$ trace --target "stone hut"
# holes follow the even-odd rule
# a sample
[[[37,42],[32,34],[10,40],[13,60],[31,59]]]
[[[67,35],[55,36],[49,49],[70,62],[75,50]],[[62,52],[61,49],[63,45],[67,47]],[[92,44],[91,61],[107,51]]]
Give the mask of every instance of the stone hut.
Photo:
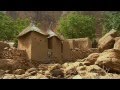
[[[48,38],[47,40],[48,34],[45,33],[34,25],[33,24],[29,24],[31,25],[29,26],[21,32],[18,36],[18,49],[23,50],[25,50],[27,52],[28,58],[32,61],[39,61],[44,63],[47,59],[48,51]]]

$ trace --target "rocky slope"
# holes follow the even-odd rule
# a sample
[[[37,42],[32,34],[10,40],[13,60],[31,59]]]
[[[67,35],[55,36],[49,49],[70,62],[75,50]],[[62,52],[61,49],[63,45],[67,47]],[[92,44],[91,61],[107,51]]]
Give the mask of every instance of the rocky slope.
[[[83,59],[74,60],[74,62],[66,62],[61,64],[57,63],[49,64],[40,64],[36,65],[30,62],[24,58],[25,53],[23,51],[15,49],[11,49],[8,44],[4,44],[4,47],[2,47],[1,48],[4,52],[0,51],[2,52],[0,55],[0,79],[120,79],[120,46],[119,41],[120,43],[120,37],[116,34],[116,30],[111,30],[111,31],[101,38],[98,43],[98,49],[101,51],[92,53],[87,57]],[[110,39],[103,39],[105,38],[109,38],[110,36]],[[1,41],[2,46],[3,46],[3,43]],[[110,41],[113,40],[114,40],[114,42]],[[112,47],[111,45],[110,43],[112,43]],[[5,49],[3,50],[2,48],[3,48]],[[7,45],[7,49],[6,47]]]

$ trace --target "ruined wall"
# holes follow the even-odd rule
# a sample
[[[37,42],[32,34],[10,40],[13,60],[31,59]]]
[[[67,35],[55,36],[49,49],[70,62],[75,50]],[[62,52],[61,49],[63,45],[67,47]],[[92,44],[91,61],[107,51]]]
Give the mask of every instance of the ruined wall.
[[[27,53],[29,59],[31,59],[31,33],[29,33],[23,36],[18,38],[18,49],[21,50],[25,50]]]
[[[78,48],[82,50],[86,50],[90,48],[92,48],[92,43],[90,39],[88,38],[79,38],[77,39],[73,39],[73,46],[74,48]]]
[[[31,36],[32,38],[32,43],[31,52],[32,58],[30,58],[34,61],[39,61],[43,63],[47,62],[47,58],[48,48],[48,43],[47,36],[45,36],[36,32],[32,32]]]
[[[89,53],[93,52],[88,50],[91,48],[92,48],[92,42],[87,38],[79,38],[77,39],[68,39],[64,41],[63,42],[63,51],[62,58],[63,56],[63,61],[74,61],[78,59],[82,59],[88,56],[89,54]]]
[[[66,40],[64,41],[63,42],[63,52],[62,55],[64,63],[66,60],[69,61],[71,60],[71,56],[70,58],[71,54],[71,51],[69,42]]]

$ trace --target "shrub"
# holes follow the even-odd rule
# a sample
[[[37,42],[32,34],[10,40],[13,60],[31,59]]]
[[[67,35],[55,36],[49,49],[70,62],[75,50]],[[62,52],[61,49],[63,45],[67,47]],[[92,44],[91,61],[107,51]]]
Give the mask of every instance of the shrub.
[[[107,12],[105,13],[104,22],[104,26],[103,24],[104,28],[103,33],[104,34],[108,32],[112,29],[114,29],[118,31],[120,31],[120,12],[118,11],[115,12],[111,11],[112,12]]]
[[[68,39],[74,38],[78,38],[89,37],[91,39],[95,37],[95,18],[91,16],[85,15],[80,14],[76,12],[72,12],[74,13],[69,13],[69,14],[65,16],[60,19],[59,24],[57,30],[58,34],[59,34],[65,37],[66,38],[70,38]]]

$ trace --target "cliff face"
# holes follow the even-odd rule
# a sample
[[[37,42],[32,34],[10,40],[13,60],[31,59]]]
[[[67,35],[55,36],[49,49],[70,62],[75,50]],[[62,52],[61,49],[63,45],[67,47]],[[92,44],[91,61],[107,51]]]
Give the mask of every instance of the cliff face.
[[[30,18],[30,17],[34,20],[40,23],[41,23],[41,27],[39,27],[45,30],[47,30],[51,22],[52,22],[52,27],[50,28],[55,29],[57,22],[61,16],[62,16],[70,12],[73,12],[71,11],[8,11],[5,13],[11,16],[15,19],[19,17],[20,18]],[[95,16],[96,18],[96,36],[99,37],[102,35],[102,24],[101,26],[100,21],[99,19],[103,17],[103,13],[105,12],[102,11],[78,11],[83,14]]]
[[[30,18],[30,17],[37,22],[41,23],[41,28],[46,29],[44,30],[48,29],[49,26],[52,21],[53,25],[52,29],[54,29],[56,25],[57,21],[58,21],[62,14],[62,11],[7,11],[7,14],[11,16],[15,19],[18,17],[21,18]]]

